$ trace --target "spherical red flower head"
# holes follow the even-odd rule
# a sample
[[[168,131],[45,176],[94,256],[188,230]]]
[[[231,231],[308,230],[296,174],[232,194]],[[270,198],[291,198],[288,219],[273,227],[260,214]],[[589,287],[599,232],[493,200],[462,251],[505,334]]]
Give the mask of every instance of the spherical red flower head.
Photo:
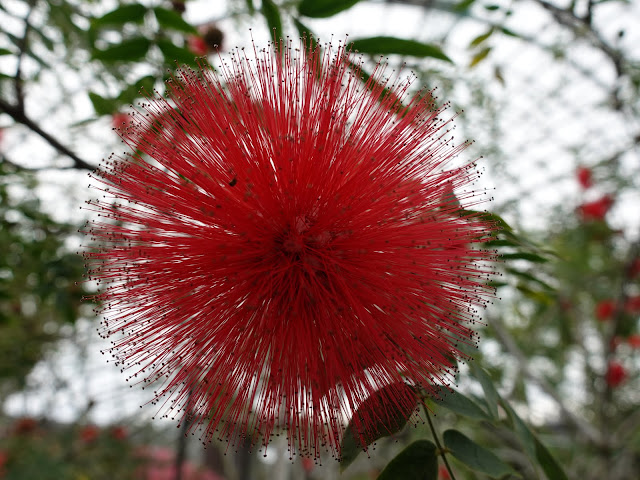
[[[576,175],[578,182],[583,189],[588,189],[593,185],[592,174],[591,169],[584,167],[578,167],[576,171]]]
[[[154,383],[155,399],[168,414],[180,411],[195,425],[205,424],[204,438],[219,437],[233,444],[245,438],[267,445],[273,432],[286,427],[292,452],[315,455],[325,448],[337,455],[346,417],[376,391],[386,389],[378,409],[367,409],[355,429],[364,436],[373,435],[379,417],[394,406],[403,411],[415,408],[415,391],[405,383],[434,391],[434,385],[450,383],[458,343],[474,341],[469,325],[493,292],[485,285],[494,253],[476,248],[496,228],[481,215],[468,213],[480,196],[467,188],[479,175],[473,165],[451,165],[467,143],[453,144],[450,121],[429,92],[423,92],[401,104],[411,80],[386,81],[382,65],[364,85],[358,60],[341,46],[315,50],[289,46],[254,51],[256,59],[236,50],[217,72],[184,70],[168,83],[168,96],[150,99],[123,137],[144,153],[110,158],[94,176],[106,198],[89,204],[101,215],[88,231],[103,246],[87,252],[90,276],[104,287],[96,298],[104,307],[103,334],[114,339],[111,352],[119,363],[143,384]]]
[[[125,440],[128,436],[128,432],[126,428],[122,426],[115,426],[111,429],[110,433],[112,437],[113,438],[117,440]]]
[[[604,300],[597,303],[595,307],[595,315],[596,319],[603,322],[611,319],[615,311],[616,305],[613,300]]]
[[[578,208],[579,215],[585,220],[603,220],[610,209],[614,202],[613,197],[606,195],[598,200],[582,204]]]
[[[608,365],[607,371],[605,377],[606,382],[608,386],[614,388],[620,386],[628,378],[628,374],[624,366],[619,363],[615,361],[611,361]]]
[[[13,426],[12,431],[15,435],[27,435],[32,433],[36,430],[38,426],[38,422],[34,418],[28,417],[24,417],[17,420],[16,421]]]

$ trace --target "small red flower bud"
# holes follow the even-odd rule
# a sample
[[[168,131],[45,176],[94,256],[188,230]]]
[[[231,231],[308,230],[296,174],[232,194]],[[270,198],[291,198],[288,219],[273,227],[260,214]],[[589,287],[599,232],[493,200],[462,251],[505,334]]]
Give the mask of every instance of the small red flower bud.
[[[628,375],[626,370],[623,365],[616,361],[611,361],[608,366],[605,378],[608,386],[614,388],[619,386],[627,379]]]
[[[592,173],[591,169],[582,166],[577,168],[576,175],[578,182],[583,189],[589,189],[593,184]]]
[[[603,322],[611,319],[615,311],[615,302],[612,300],[604,300],[597,303],[595,309],[595,316],[598,320]]]

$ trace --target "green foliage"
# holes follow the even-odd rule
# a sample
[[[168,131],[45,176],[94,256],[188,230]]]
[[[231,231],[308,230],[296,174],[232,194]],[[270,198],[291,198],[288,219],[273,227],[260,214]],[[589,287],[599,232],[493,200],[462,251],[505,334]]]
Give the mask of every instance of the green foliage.
[[[452,63],[451,59],[444,54],[438,46],[423,43],[412,40],[408,40],[392,37],[378,36],[374,37],[353,40],[350,44],[352,49],[361,53],[374,54],[395,54],[412,56],[420,58],[430,57],[446,61]]]
[[[46,348],[59,338],[60,327],[74,323],[80,314],[83,287],[75,283],[81,280],[84,269],[81,257],[65,249],[65,237],[70,237],[77,227],[67,224],[59,223],[43,212],[37,198],[25,188],[35,186],[32,179],[11,171],[8,165],[0,162],[0,249],[3,253],[0,258],[0,392],[23,387],[27,375],[46,352]],[[20,185],[25,193],[21,195],[11,194],[9,185],[13,188]]]
[[[413,479],[418,480],[436,480],[438,477],[438,463],[435,444],[427,440],[418,440],[407,447],[394,458],[385,468],[377,478],[379,480]]]
[[[277,6],[272,0],[262,0],[262,12],[267,22],[267,24],[274,37],[275,41],[284,38],[283,33],[281,16]]]
[[[308,17],[317,18],[324,18],[329,17],[348,9],[360,1],[361,0],[301,0],[298,9],[300,14]]]
[[[443,437],[445,446],[449,449],[453,456],[468,467],[474,470],[488,475],[493,478],[501,478],[512,473],[514,471],[490,451],[482,447],[457,430],[450,429],[444,432]]]

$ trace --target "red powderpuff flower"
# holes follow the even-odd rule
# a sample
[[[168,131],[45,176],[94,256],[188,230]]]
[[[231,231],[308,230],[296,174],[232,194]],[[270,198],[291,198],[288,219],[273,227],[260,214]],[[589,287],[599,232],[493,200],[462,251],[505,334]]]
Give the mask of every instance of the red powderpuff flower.
[[[286,428],[291,451],[316,456],[323,448],[338,455],[346,418],[377,391],[384,389],[386,395],[354,421],[362,441],[373,436],[379,418],[391,410],[412,411],[416,394],[406,383],[432,391],[451,380],[452,358],[462,356],[455,345],[474,341],[469,325],[493,292],[485,285],[494,253],[477,248],[496,226],[468,210],[480,196],[465,188],[479,176],[473,164],[452,167],[451,162],[468,143],[453,145],[450,122],[429,91],[401,103],[412,80],[385,80],[381,64],[364,85],[359,61],[342,46],[326,45],[325,52],[289,45],[254,51],[256,59],[236,50],[219,70],[182,71],[168,83],[166,97],[151,98],[133,118],[130,128],[121,132],[125,142],[143,153],[111,158],[93,175],[105,199],[88,202],[100,215],[87,231],[100,246],[86,252],[90,278],[104,287],[95,297],[103,307],[102,335],[112,338],[111,354],[139,383],[154,384],[155,399],[164,413],[206,426],[203,439],[220,438],[234,444],[247,438],[267,445],[273,433]]]
[[[598,200],[585,203],[579,206],[577,210],[583,220],[603,220],[614,202],[613,198],[609,195],[606,195]]]
[[[607,321],[611,319],[615,311],[616,305],[613,300],[604,300],[597,303],[595,307],[595,316],[597,320],[602,321]]]
[[[605,377],[606,382],[608,386],[614,388],[619,386],[628,378],[628,374],[624,366],[616,361],[611,361],[608,365],[607,371]]]
[[[588,189],[593,185],[592,174],[591,169],[582,166],[577,168],[576,175],[578,182],[583,189]]]

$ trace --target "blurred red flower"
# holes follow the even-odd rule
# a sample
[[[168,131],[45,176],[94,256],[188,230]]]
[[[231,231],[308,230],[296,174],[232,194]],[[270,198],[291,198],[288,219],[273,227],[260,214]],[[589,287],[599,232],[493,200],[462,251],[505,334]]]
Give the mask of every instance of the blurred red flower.
[[[640,275],[640,258],[635,258],[637,259],[634,259],[630,269],[629,270],[629,278],[633,279]]]
[[[98,427],[94,425],[87,425],[82,427],[80,431],[79,436],[82,441],[87,444],[93,443],[99,437],[100,431]]]
[[[593,185],[592,174],[591,169],[582,166],[577,168],[576,175],[578,182],[583,189],[588,189]]]
[[[115,426],[111,429],[110,433],[112,437],[113,438],[117,440],[124,440],[128,437],[128,433],[126,428],[122,426]]]
[[[34,418],[28,417],[24,417],[17,420],[14,424],[12,430],[15,435],[24,435],[29,434],[35,431],[38,426],[38,422]]]
[[[640,348],[640,334],[631,334],[627,339],[628,344],[633,348],[635,349]]]
[[[606,195],[598,200],[585,203],[579,206],[577,210],[583,220],[603,220],[613,204],[615,200],[610,195]]]
[[[615,311],[616,305],[613,300],[604,300],[597,303],[595,307],[595,317],[600,321],[607,321],[611,319]]]
[[[446,466],[442,465],[440,465],[438,471],[438,479],[443,480],[449,480],[452,478],[451,477],[448,470],[447,470]]]
[[[123,129],[129,126],[131,118],[127,113],[118,112],[120,113],[115,113],[112,117],[112,125],[114,129]]]
[[[634,296],[627,298],[627,299],[625,303],[625,311],[628,313],[633,315],[640,314],[640,296]]]
[[[288,45],[280,51],[256,49],[257,60],[238,50],[221,70],[182,71],[168,83],[168,98],[151,98],[123,135],[124,140],[144,153],[111,158],[93,175],[108,198],[89,203],[100,215],[88,231],[103,246],[86,252],[90,277],[105,287],[95,298],[104,305],[103,335],[114,338],[111,352],[119,364],[145,385],[158,380],[154,398],[173,414],[180,411],[197,425],[205,423],[205,439],[215,436],[235,444],[246,436],[267,445],[273,432],[286,427],[292,452],[315,455],[324,447],[338,454],[345,413],[353,411],[376,391],[387,388],[391,408],[413,409],[414,393],[403,381],[434,391],[435,385],[451,382],[458,342],[474,343],[470,323],[493,292],[485,285],[494,253],[477,248],[495,227],[480,214],[461,214],[479,201],[479,194],[464,189],[479,176],[473,164],[452,167],[451,162],[469,143],[452,144],[451,124],[428,91],[403,104],[397,100],[405,95],[411,81],[386,81],[381,64],[364,86],[358,61],[343,48],[327,47],[324,52]],[[370,409],[359,429],[363,438],[372,435],[380,409]]]
[[[202,36],[198,35],[189,35],[186,37],[187,43],[187,48],[193,53],[198,56],[203,56],[207,54],[209,49],[205,40]]]
[[[607,384],[611,387],[617,387],[623,383],[627,379],[628,375],[626,370],[623,365],[616,361],[611,361],[608,365],[607,371],[605,377]]]

